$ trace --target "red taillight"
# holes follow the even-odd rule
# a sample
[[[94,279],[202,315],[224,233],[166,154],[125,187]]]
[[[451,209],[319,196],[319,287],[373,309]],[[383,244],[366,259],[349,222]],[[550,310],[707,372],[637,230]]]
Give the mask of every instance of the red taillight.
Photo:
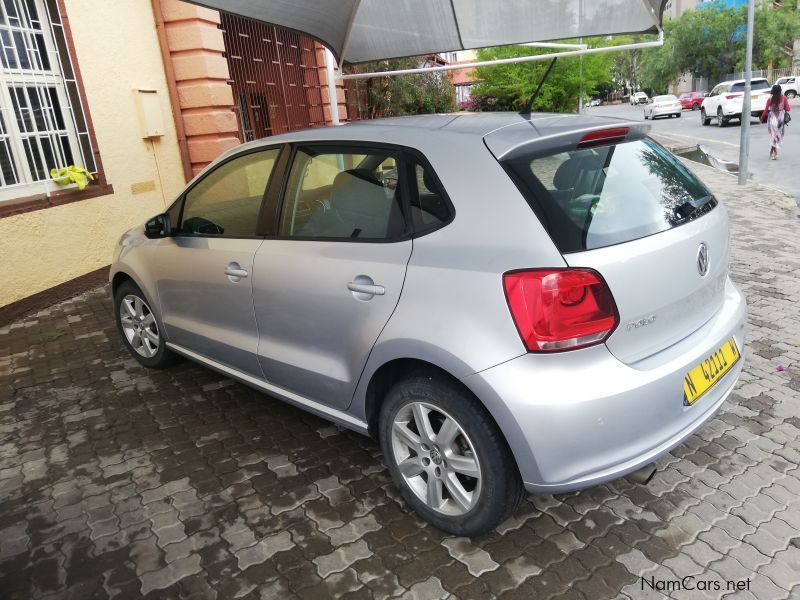
[[[504,274],[503,282],[506,296],[513,320],[526,347],[530,352],[549,352],[575,349],[604,342],[619,323],[616,306],[610,290],[600,275],[596,271],[581,269],[517,270]]]
[[[629,128],[625,127],[619,128],[613,128],[591,131],[580,138],[578,145],[579,148],[583,148],[616,143],[623,141],[629,132]]]
[[[725,95],[725,98],[729,100],[732,99],[733,99],[739,96],[739,94],[729,94]]]

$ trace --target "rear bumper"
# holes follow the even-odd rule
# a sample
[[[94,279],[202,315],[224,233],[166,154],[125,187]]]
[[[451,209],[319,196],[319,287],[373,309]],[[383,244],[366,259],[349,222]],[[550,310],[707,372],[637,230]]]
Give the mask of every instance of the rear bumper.
[[[682,107],[675,107],[671,108],[654,108],[651,113],[655,116],[660,116],[676,114],[680,114],[682,110]]]
[[[621,477],[653,461],[684,441],[714,415],[733,389],[742,371],[744,355],[746,305],[744,297],[728,279],[725,302],[714,318],[688,337],[653,356],[630,365],[620,362],[604,345],[555,355],[528,354],[466,378],[465,382],[487,404],[507,438],[528,491],[538,493],[555,493],[583,488]],[[733,335],[743,355],[739,362],[692,406],[683,406],[683,380],[687,372],[717,349]]]

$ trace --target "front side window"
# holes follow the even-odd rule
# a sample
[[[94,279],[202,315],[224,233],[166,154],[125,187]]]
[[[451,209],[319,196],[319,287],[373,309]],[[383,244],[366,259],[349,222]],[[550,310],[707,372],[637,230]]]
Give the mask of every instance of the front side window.
[[[228,161],[207,175],[190,189],[186,194],[179,233],[186,235],[205,235],[235,237],[250,237],[256,234],[258,216],[267,185],[280,151],[279,148],[246,154]]]
[[[291,170],[285,194],[279,228],[279,235],[294,238],[384,241],[396,239],[405,234],[405,224],[400,202],[399,158],[394,151],[381,149],[336,148],[323,146],[298,148]]]
[[[716,206],[716,200],[697,178],[677,159],[654,141],[646,139],[621,144],[574,150],[544,157],[521,157],[510,160],[505,165],[512,173],[521,190],[540,217],[542,223],[561,252],[568,253],[594,249],[635,240],[682,225],[705,214]]]
[[[0,4],[0,200],[48,191],[47,181],[59,177],[58,171],[71,166],[82,167],[93,173],[97,171],[86,118],[82,109],[80,96],[56,0],[3,0]]]

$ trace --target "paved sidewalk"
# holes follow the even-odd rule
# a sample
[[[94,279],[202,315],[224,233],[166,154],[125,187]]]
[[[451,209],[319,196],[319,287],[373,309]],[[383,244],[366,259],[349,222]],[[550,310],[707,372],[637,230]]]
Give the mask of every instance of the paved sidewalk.
[[[736,392],[717,419],[659,463],[660,470],[647,488],[622,480],[578,493],[531,498],[495,532],[474,541],[446,536],[412,516],[401,503],[382,465],[378,445],[187,362],[165,372],[146,371],[127,356],[117,338],[105,290],[96,290],[0,330],[0,599],[41,598],[445,598],[607,599],[664,597],[648,586],[668,590],[671,598],[721,597],[728,581],[749,589],[726,598],[800,598],[800,222],[792,198],[752,185],[740,190],[732,177],[699,166],[694,168],[726,202],[733,216],[733,275],[750,300],[750,321],[746,371]],[[685,583],[713,591],[676,591],[676,581]]]

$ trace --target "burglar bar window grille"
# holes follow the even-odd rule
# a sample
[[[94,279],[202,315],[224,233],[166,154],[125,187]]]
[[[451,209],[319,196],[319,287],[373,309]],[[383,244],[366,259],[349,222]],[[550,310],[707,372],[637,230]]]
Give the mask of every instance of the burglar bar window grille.
[[[84,167],[93,173],[97,171],[92,145],[62,21],[56,0],[0,0],[0,200],[54,191],[57,187],[51,183],[51,169],[58,169],[73,165]]]

